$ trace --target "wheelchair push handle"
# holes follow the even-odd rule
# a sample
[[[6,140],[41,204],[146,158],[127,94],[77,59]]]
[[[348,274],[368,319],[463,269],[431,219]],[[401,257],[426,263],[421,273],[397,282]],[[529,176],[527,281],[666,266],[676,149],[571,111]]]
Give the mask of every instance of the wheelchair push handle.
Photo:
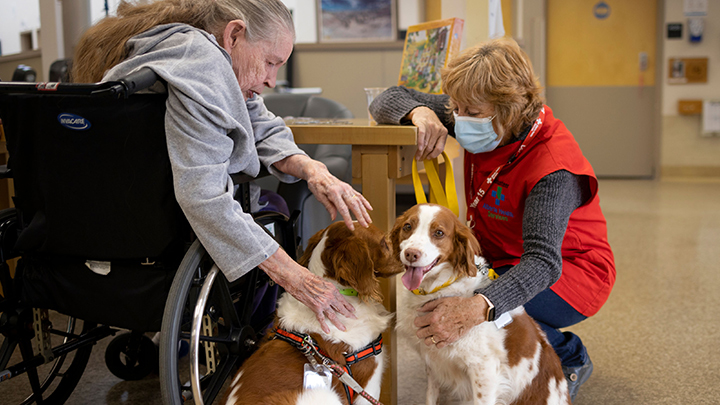
[[[27,82],[0,82],[0,94],[27,94],[70,95],[81,95],[95,97],[109,97],[126,98],[137,92],[148,88],[154,84],[159,78],[150,68],[142,68],[137,71],[127,76],[116,81],[103,82],[99,83],[72,83],[50,82],[35,83]]]
[[[155,72],[151,69],[146,67],[138,70],[119,80],[126,87],[125,98],[137,92],[148,88],[154,84],[159,78]]]

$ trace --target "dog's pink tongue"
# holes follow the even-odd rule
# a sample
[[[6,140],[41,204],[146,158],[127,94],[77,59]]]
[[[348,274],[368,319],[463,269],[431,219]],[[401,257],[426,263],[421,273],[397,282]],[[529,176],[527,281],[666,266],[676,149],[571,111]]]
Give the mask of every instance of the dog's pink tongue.
[[[418,288],[421,284],[424,272],[424,268],[406,266],[406,270],[402,277],[402,281],[404,286],[409,290],[414,290]]]

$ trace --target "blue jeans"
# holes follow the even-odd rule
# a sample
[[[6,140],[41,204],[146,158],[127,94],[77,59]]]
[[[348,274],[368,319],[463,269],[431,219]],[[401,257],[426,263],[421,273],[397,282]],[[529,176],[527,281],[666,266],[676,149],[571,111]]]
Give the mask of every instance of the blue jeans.
[[[549,341],[559,357],[564,367],[575,367],[582,366],[588,359],[587,350],[578,336],[570,332],[560,332],[558,328],[566,328],[588,318],[576,310],[568,303],[549,288],[538,294],[524,305],[526,311],[539,325],[546,334]],[[512,266],[504,266],[499,269],[495,269],[498,274],[503,274]]]

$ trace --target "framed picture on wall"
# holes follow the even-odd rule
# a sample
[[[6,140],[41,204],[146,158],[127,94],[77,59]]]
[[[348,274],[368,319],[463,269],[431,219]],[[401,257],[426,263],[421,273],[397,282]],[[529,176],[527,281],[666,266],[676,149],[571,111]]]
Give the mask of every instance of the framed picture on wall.
[[[403,86],[423,92],[434,94],[442,93],[440,70],[445,67],[450,59],[459,53],[464,25],[464,20],[459,18],[450,18],[452,19],[438,20],[409,26],[406,36],[398,85]]]
[[[396,41],[396,0],[318,0],[318,41],[324,43],[331,42],[356,42],[379,41]]]

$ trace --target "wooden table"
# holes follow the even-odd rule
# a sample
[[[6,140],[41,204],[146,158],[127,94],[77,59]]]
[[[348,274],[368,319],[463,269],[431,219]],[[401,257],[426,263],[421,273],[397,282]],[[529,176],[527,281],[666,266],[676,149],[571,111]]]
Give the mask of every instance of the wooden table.
[[[363,194],[373,207],[371,215],[374,224],[383,231],[389,231],[394,223],[396,216],[396,180],[406,174],[410,174],[412,159],[416,150],[417,136],[417,128],[413,126],[381,125],[374,125],[366,118],[361,119],[316,120],[295,125],[292,120],[287,122],[294,135],[297,144],[352,144],[352,173],[353,181],[361,184]],[[397,404],[397,342],[393,324],[389,330],[384,333],[384,340],[390,364],[384,376],[380,401],[386,405]],[[385,307],[392,312],[396,312],[396,287],[395,278],[383,279],[382,286]]]
[[[385,231],[390,229],[395,220],[395,180],[406,174],[410,174],[412,158],[416,150],[417,130],[415,126],[383,125],[370,125],[368,118],[358,119],[322,120],[323,119],[302,120],[298,122],[310,122],[305,124],[294,124],[295,120],[289,120],[288,124],[294,135],[297,144],[352,144],[352,173],[353,181],[361,184],[363,194],[374,208],[371,214],[374,224]]]
[[[286,121],[294,135],[297,144],[352,144],[352,172],[353,182],[361,184],[363,194],[373,207],[371,215],[374,224],[383,231],[389,231],[396,220],[396,180],[411,174],[412,161],[417,148],[417,128],[413,126],[379,125],[372,123],[367,118],[334,120],[314,119],[299,119]],[[384,341],[389,349],[390,366],[383,379],[381,401],[386,405],[397,404],[397,342],[393,325],[384,335]],[[392,312],[396,312],[396,286],[395,277],[382,282],[385,307]],[[446,151],[452,160],[461,155],[459,147],[453,138],[449,138]],[[462,173],[462,164],[454,163],[458,193],[462,196],[462,181],[458,181]]]

